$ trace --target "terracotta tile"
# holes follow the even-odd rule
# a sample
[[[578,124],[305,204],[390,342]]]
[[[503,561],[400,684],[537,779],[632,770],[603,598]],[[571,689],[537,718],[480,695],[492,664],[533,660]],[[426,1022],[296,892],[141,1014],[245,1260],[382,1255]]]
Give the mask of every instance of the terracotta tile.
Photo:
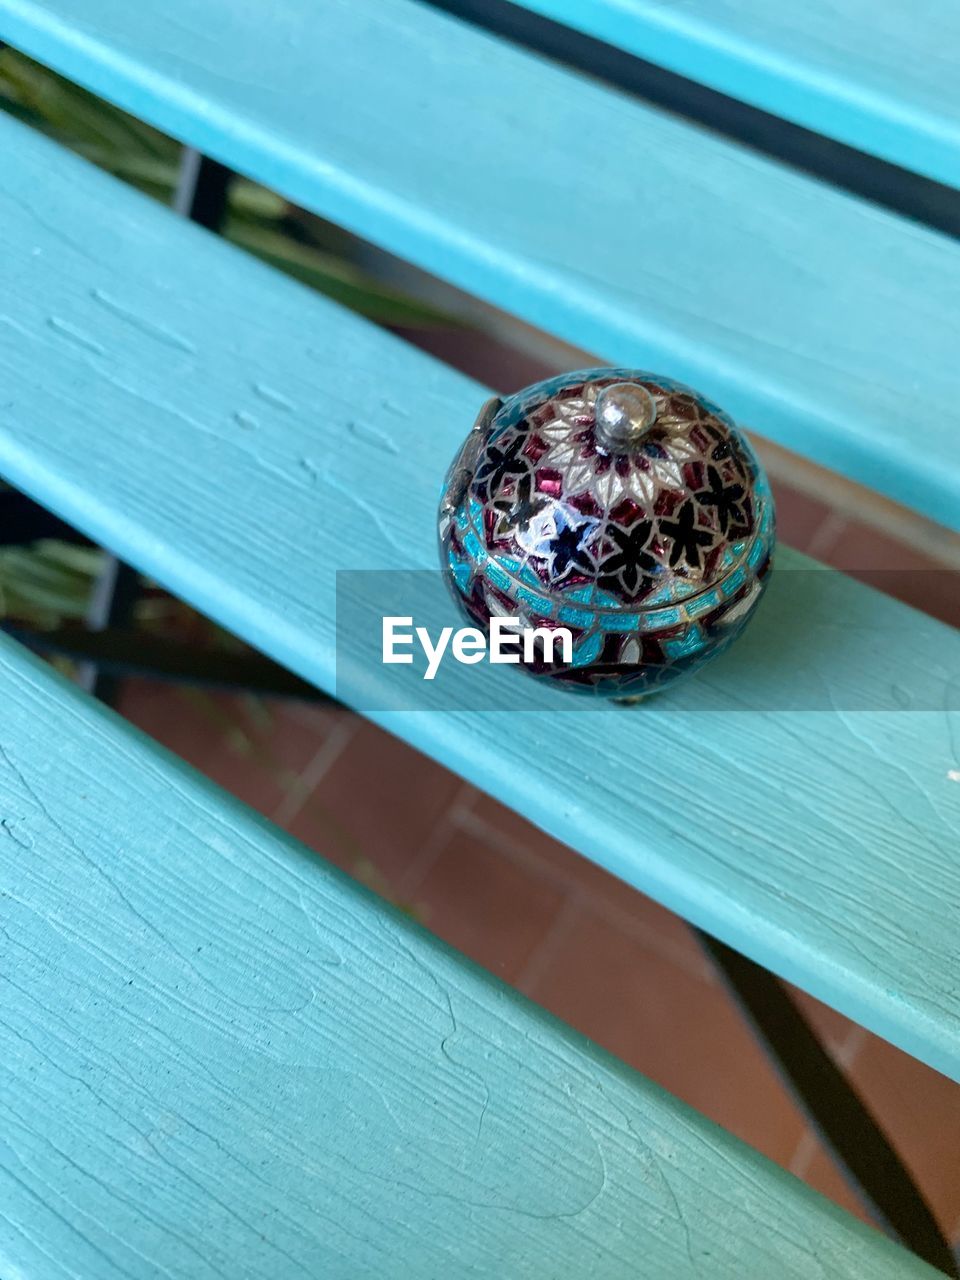
[[[849,1073],[852,1080],[908,1167],[946,1234],[953,1239],[960,1232],[960,1085],[919,1062],[878,1037],[870,1036],[858,1055]]]
[[[937,562],[905,543],[878,530],[875,526],[856,520],[846,520],[828,554],[829,562],[838,568],[848,572],[865,571],[905,571],[928,570],[938,567]]]
[[[777,531],[784,544],[802,551],[807,549],[818,530],[830,514],[831,508],[824,503],[781,482],[773,480],[772,485],[776,507]]]
[[[470,833],[494,847],[503,850],[537,870],[564,890],[604,898],[612,904],[623,906],[636,896],[636,891],[597,865],[531,824],[520,815],[487,796],[480,796],[461,823]]]
[[[834,1058],[846,1068],[850,1056],[856,1053],[868,1034],[853,1021],[790,984],[785,984],[788,992],[793,998],[818,1037]]]
[[[960,626],[960,573],[945,567],[941,562],[863,522],[844,521],[839,524],[829,544],[816,549],[817,558],[887,594],[954,626]]]
[[[559,372],[564,366],[532,356],[480,329],[471,332],[471,340],[465,343],[457,330],[436,327],[427,330],[401,329],[401,333],[408,341],[472,377],[483,384],[507,394]],[[568,367],[578,367],[575,362]],[[588,359],[583,368],[591,363]]]
[[[585,899],[626,933],[636,936],[707,982],[715,981],[713,971],[684,921],[671,912],[590,860],[536,828],[519,815],[487,796],[480,796],[461,822],[465,829],[545,876],[565,892]]]
[[[469,808],[469,813],[481,818],[492,827],[503,837],[514,843],[521,844],[529,844],[538,840],[551,841],[553,839],[515,811],[485,793],[479,792],[472,798]]]
[[[709,1017],[690,1016],[700,1005],[691,999],[691,969],[705,964],[683,921],[551,838],[488,797],[480,797],[471,813],[473,831],[482,830],[487,841],[501,840],[504,850],[529,852],[533,866],[543,865],[559,887],[583,893],[592,906],[590,925],[580,920],[554,954],[544,973],[525,989],[536,999],[757,1146],[788,1164],[793,1151],[789,1144],[802,1130],[802,1120],[734,1010],[718,986]],[[877,1073],[872,1060],[879,1053],[905,1058],[849,1019],[794,987],[787,987],[827,1047],[857,1080],[861,1071],[870,1079]],[[735,1074],[738,1045],[745,1055],[743,1083],[716,1071],[713,1059],[692,1047],[680,1062],[663,1047],[663,1040],[677,1044],[676,1013],[670,1004],[686,1009],[688,1025],[678,1033],[688,1045],[695,1026],[717,1027],[709,1033]],[[866,1221],[861,1205],[817,1140],[803,1172],[805,1181]],[[777,1127],[767,1138],[748,1112],[755,1079],[760,1079],[764,1098],[771,1098]],[[643,1029],[661,1016],[670,1023],[658,1049],[651,1050]],[[941,1159],[934,1175],[943,1189],[944,1174],[953,1171],[949,1159]],[[897,1063],[898,1072],[926,1071],[908,1059]],[[948,1189],[927,1190],[932,1199],[951,1203]],[[611,907],[623,916],[613,934],[609,927]],[[669,948],[682,946],[688,953],[682,960]],[[857,1060],[868,1048],[867,1063],[858,1069]],[[643,976],[635,983],[628,976],[631,970]],[[678,972],[663,969],[671,959]],[[593,991],[606,992],[598,1004]],[[960,1088],[945,1081],[949,1092]],[[655,980],[659,990],[649,992]]]
[[[802,1173],[803,1181],[855,1216],[872,1226],[877,1226],[866,1212],[859,1199],[850,1188],[845,1178],[820,1142],[815,1140],[813,1154]]]
[[[532,993],[539,1002],[632,1065],[781,1164],[788,1165],[805,1126],[802,1118],[721,986],[705,984],[640,941],[610,926],[604,916],[584,909]]]
[[[405,871],[428,839],[461,787],[459,778],[369,722],[361,721],[353,737],[289,826],[291,833],[349,872],[391,897]],[[380,876],[383,883],[373,883]]]
[[[514,983],[550,928],[563,902],[563,894],[542,877],[531,873],[484,843],[460,832],[454,833],[413,894],[419,916],[431,930],[509,983]]]
[[[123,682],[119,711],[148,734],[236,796],[268,816],[275,811],[302,770],[322,745],[337,717],[348,714],[336,708],[316,709],[308,720],[291,715],[292,705],[279,700],[250,700],[241,695],[199,692],[159,682],[131,678]]]

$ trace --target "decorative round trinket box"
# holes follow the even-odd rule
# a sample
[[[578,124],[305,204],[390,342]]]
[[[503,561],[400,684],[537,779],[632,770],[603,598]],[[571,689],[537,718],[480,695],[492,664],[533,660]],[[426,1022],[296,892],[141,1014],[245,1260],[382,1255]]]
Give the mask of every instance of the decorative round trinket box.
[[[630,369],[594,369],[557,376],[485,405],[446,477],[439,518],[441,560],[453,597],[476,626],[488,630],[491,617],[518,618],[518,630],[567,628],[573,641],[561,662],[556,645],[547,662],[542,646],[524,666],[532,674],[558,681],[564,688],[603,697],[633,699],[668,686],[722,652],[742,630],[762,595],[775,539],[774,505],[764,470],[730,418],[697,393],[667,378]]]

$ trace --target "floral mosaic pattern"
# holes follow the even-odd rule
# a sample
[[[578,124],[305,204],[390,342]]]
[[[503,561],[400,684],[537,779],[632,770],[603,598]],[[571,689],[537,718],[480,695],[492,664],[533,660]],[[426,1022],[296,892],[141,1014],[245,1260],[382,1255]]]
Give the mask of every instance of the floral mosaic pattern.
[[[450,472],[440,530],[443,557],[458,599],[473,619],[486,623],[491,613],[521,617],[523,625],[575,625],[578,644],[572,667],[542,671],[588,691],[620,697],[646,692],[719,652],[739,630],[759,598],[774,539],[772,499],[761,467],[728,416],[682,385],[641,372],[603,369],[548,380],[505,401],[482,434],[472,433]],[[655,398],[657,418],[631,453],[609,453],[597,441],[594,430],[596,397],[604,386],[626,381],[638,382]]]

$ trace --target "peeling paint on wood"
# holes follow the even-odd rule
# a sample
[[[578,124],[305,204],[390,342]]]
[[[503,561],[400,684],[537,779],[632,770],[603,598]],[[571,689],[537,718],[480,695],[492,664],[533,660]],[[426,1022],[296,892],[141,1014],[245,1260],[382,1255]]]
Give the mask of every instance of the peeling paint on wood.
[[[10,121],[0,121],[0,234],[9,250],[0,257],[0,472],[225,625],[326,690],[335,686],[335,570],[434,567],[435,513],[442,476],[487,390],[204,233]],[[704,683],[630,713],[619,708],[563,709],[531,681],[523,682],[524,712],[381,714],[380,722],[638,888],[937,1068],[960,1079],[960,981],[956,921],[960,913],[960,788],[943,783],[948,769],[960,770],[960,711],[949,691],[960,665],[959,634],[836,574],[789,572],[812,563],[783,549],[776,572],[798,588],[771,592],[752,628],[760,646],[733,652],[717,664],[709,705]],[[754,708],[758,678],[787,685],[793,668],[812,663],[823,685],[822,710],[777,712]],[[297,408],[280,412],[258,400],[257,428],[245,430],[232,415],[252,402],[251,381],[274,387]],[[100,304],[94,289],[195,347],[193,358]],[[54,310],[108,353],[101,358],[50,333],[45,319]],[[41,198],[49,220],[61,216],[88,247],[84,255],[31,213]],[[893,684],[926,701],[927,710],[887,710]],[[383,516],[373,496],[379,489],[404,495],[402,511]],[[943,685],[942,708],[927,697],[928,681]],[[26,243],[44,250],[27,260],[15,248]],[[348,682],[337,691],[348,701],[360,692]]]
[[[0,1158],[0,1271],[5,1277],[200,1280],[314,1280],[448,1280],[453,1277],[607,1280],[781,1277],[785,1280],[933,1280],[936,1273],[443,946],[410,921],[222,793],[4,638],[0,642]]]

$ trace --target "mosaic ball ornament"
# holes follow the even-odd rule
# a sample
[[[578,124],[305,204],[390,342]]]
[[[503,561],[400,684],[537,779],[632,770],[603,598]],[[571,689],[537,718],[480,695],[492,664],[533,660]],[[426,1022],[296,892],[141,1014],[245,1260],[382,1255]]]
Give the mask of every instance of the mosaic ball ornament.
[[[446,477],[439,516],[441,559],[454,598],[474,625],[487,629],[492,615],[519,619],[519,629],[567,627],[573,640],[570,662],[540,659],[523,665],[529,673],[581,694],[631,700],[673,684],[725,650],[746,625],[762,596],[775,539],[774,506],[765,472],[730,418],[698,393],[670,379],[637,370],[603,368],[567,374],[535,384],[502,401],[488,401]]]

